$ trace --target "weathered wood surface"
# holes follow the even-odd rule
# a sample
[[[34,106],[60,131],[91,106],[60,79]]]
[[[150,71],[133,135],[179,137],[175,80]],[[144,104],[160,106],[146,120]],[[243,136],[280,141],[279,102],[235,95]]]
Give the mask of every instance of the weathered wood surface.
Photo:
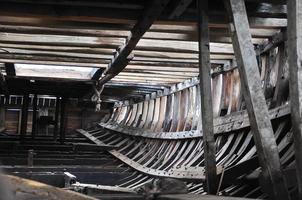
[[[36,199],[51,200],[59,200],[63,199],[70,200],[97,200],[94,198],[90,197],[74,192],[51,186],[35,181],[29,180],[8,175],[1,175],[1,185],[0,183],[1,198],[8,200],[32,200]]]
[[[299,195],[299,199],[302,199],[302,144],[301,146],[302,140],[302,20],[301,22],[302,14],[302,0],[289,0],[288,3],[288,46],[289,64],[290,78],[289,76],[290,84],[290,92],[292,120],[295,151],[297,179]]]
[[[212,91],[211,82],[211,75],[210,52],[209,50],[210,46],[209,32],[208,19],[208,0],[203,1],[199,0],[201,1],[197,1],[198,11],[198,17],[199,47],[199,76],[200,80],[201,110],[202,129],[204,145],[205,168],[206,180],[206,189],[209,194],[217,194],[218,180],[216,169],[216,150],[214,134],[213,115]]]
[[[236,59],[239,66],[239,70],[241,81],[243,85],[243,93],[247,108],[256,146],[260,164],[262,169],[262,174],[267,182],[266,184],[271,184],[271,191],[265,191],[274,199],[289,199],[289,196],[286,184],[281,172],[281,165],[278,150],[271,123],[269,119],[269,114],[264,95],[262,91],[261,83],[256,56],[251,39],[250,29],[249,25],[244,0],[225,0],[225,5],[231,21],[230,28],[233,38],[233,43]]]
[[[179,195],[161,195],[157,198],[155,199],[160,200],[249,200],[246,198],[242,198],[230,197],[218,196],[202,195],[186,194],[183,194]]]
[[[100,122],[99,125],[104,128],[110,130],[119,132],[128,135],[137,136],[156,139],[156,138],[161,139],[172,139],[176,140],[177,139],[196,138],[203,137],[203,134],[197,130],[193,130],[184,132],[155,132],[151,130],[142,129],[124,125],[114,122],[110,121],[106,123],[104,122]],[[226,116],[214,118],[214,131],[215,135],[225,134],[237,131],[238,130],[248,128],[250,125],[248,114],[246,110],[242,111],[236,112]],[[270,118],[271,120],[278,119],[290,115],[290,105],[285,105],[276,108],[269,111]]]

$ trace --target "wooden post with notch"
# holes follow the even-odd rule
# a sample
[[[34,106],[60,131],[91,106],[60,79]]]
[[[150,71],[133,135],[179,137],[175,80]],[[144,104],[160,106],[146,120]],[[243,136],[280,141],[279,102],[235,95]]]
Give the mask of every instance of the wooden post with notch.
[[[288,12],[288,55],[290,82],[290,92],[291,110],[291,114],[293,130],[294,143],[296,163],[296,168],[298,187],[299,195],[299,199],[302,199],[302,136],[302,20],[302,0],[288,0],[287,6]]]
[[[198,12],[198,24],[199,46],[199,72],[201,96],[202,129],[204,144],[204,154],[206,177],[206,187],[208,194],[216,194],[217,190],[217,186],[218,180],[217,176],[216,159],[216,150],[214,133],[213,122],[213,107],[212,103],[211,80],[210,53],[209,46],[210,45],[209,38],[208,13],[208,0],[203,1],[201,0],[197,0]]]
[[[256,55],[252,41],[244,0],[224,0],[227,11],[230,18],[230,29],[232,37],[233,45],[243,89],[244,100],[245,100],[251,126],[259,160],[266,187],[266,192],[270,195],[271,199],[279,199],[286,200],[290,199],[286,184],[282,174],[280,160],[278,150],[267,107],[266,102],[262,88]]]

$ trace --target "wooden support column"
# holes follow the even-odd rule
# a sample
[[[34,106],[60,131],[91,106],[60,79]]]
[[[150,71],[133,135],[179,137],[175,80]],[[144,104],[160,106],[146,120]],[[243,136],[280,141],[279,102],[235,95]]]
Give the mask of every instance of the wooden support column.
[[[27,131],[28,112],[29,100],[29,94],[27,93],[26,92],[23,96],[22,112],[21,115],[21,125],[20,138],[21,142],[23,142]]]
[[[265,181],[266,191],[272,199],[276,199],[288,200],[289,196],[286,184],[281,171],[281,166],[276,141],[269,116],[268,110],[262,88],[256,55],[252,41],[244,0],[224,0],[230,19],[230,29],[232,36],[234,50],[238,65],[238,67],[243,88],[243,93],[255,142],[263,177]]]
[[[288,14],[288,53],[289,71],[290,89],[291,111],[292,124],[293,128],[294,143],[296,163],[297,180],[298,184],[299,198],[301,200],[302,198],[302,20],[302,0],[288,0],[288,6],[287,4]]]
[[[208,194],[216,194],[218,181],[216,167],[216,151],[214,134],[213,121],[213,107],[212,103],[211,80],[211,72],[210,57],[209,44],[210,46],[209,38],[208,15],[208,0],[197,0],[198,8],[198,23],[199,45],[199,72],[200,82],[201,98],[202,128],[204,143],[204,153],[206,176],[206,187]]]
[[[62,97],[61,104],[60,104],[61,109],[60,122],[60,143],[62,143],[63,144],[65,140],[66,123],[66,101],[67,101],[66,97]]]
[[[0,132],[4,131],[6,126],[5,125],[5,109],[4,105],[1,105],[0,108]]]
[[[35,138],[37,127],[37,104],[38,98],[37,94],[34,94],[34,96],[32,106],[33,110],[32,117],[32,138]]]
[[[60,104],[61,102],[60,97],[56,97],[56,102],[55,115],[54,134],[54,140],[57,140],[57,138],[59,130],[58,131],[59,125],[58,127],[59,123],[59,119],[60,109]]]

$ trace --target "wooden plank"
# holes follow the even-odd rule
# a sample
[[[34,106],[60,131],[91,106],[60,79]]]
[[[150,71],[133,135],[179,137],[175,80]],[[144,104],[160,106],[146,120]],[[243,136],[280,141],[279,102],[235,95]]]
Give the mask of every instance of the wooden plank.
[[[302,81],[302,70],[301,72],[302,64],[302,20],[301,22],[302,14],[302,0],[289,0],[288,3],[288,53],[289,57],[288,57],[290,76],[290,90],[291,110],[291,114],[293,130],[294,141],[296,164],[296,169],[299,195],[299,199],[302,199],[302,148],[301,144],[302,140]]]
[[[151,26],[154,22],[159,16],[166,6],[168,4],[169,0],[153,0],[152,4],[146,9],[144,13],[142,18],[138,20],[138,21],[132,29],[131,34],[128,38],[125,45],[118,50],[115,55],[114,59],[112,61],[108,66],[107,70],[105,72],[105,77],[100,80],[99,83],[103,84],[109,81],[109,80],[114,77],[111,75],[115,75],[117,74],[121,71],[127,66],[129,61],[129,57],[131,53],[134,49],[144,34]],[[97,80],[101,77],[99,76],[93,76],[93,80]],[[101,73],[95,73],[98,75]]]
[[[256,55],[251,39],[251,35],[249,31],[249,25],[244,0],[224,0],[230,19],[230,31],[232,32],[234,49],[240,75],[241,81],[243,85],[243,93],[252,129],[260,165],[262,169],[262,174],[266,183],[264,184],[272,186],[267,188],[266,192],[270,195],[272,199],[290,199],[286,184],[282,174],[280,160],[278,150],[271,123],[269,119],[269,114],[264,95],[262,91],[261,82]]]
[[[57,63],[86,63],[86,67],[88,65],[97,66],[97,64],[100,68],[100,64],[106,64],[110,61],[109,60],[101,59],[81,58],[73,57],[60,56],[56,56],[46,55],[48,56],[42,55],[34,55],[20,54],[0,53],[0,62],[20,63],[24,63],[23,60],[27,61],[26,63],[28,63],[28,61],[32,61],[31,63],[35,63],[35,61],[45,61],[44,64]],[[13,70],[12,65],[13,67],[12,63],[8,69]],[[13,72],[14,71],[10,72],[10,73],[12,77]]]
[[[193,200],[191,199],[200,200],[249,200],[246,198],[228,197],[222,196],[224,197],[220,196],[205,195],[191,194],[179,194],[173,195],[169,194],[171,195],[160,195],[155,199],[162,200]]]
[[[218,181],[216,163],[216,150],[214,134],[213,115],[212,95],[211,84],[211,74],[210,53],[210,49],[208,19],[208,0],[203,1],[197,1],[198,7],[198,22],[199,26],[198,30],[199,36],[199,73],[200,83],[201,105],[202,123],[202,127],[204,146],[204,154],[206,177],[206,189],[208,194],[216,194],[218,185]]]
[[[12,35],[21,34],[30,34],[31,36],[38,35],[55,35],[59,37],[69,37],[73,36],[73,40],[76,38],[81,38],[80,36],[85,37],[82,39],[89,38],[102,38],[115,39],[122,42],[124,38],[125,40],[129,34],[129,30],[117,30],[105,29],[100,30],[80,29],[53,28],[45,27],[26,26],[18,25],[6,25],[0,24],[0,32]],[[192,41],[198,41],[198,37],[196,31],[189,30],[184,32],[177,33],[177,30],[162,30],[154,31],[150,30],[144,34],[143,39],[164,39],[169,40]],[[216,42],[231,43],[231,39],[228,32],[226,28],[211,28],[210,33],[211,42]],[[253,43],[259,43],[266,37],[272,35],[272,33],[277,31],[279,29],[250,29],[253,37]]]

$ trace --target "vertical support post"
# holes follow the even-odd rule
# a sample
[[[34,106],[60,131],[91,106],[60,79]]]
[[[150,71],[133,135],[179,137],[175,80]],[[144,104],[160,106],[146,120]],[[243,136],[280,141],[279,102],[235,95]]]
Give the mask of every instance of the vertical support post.
[[[54,140],[57,140],[57,138],[59,130],[58,131],[59,125],[58,127],[59,121],[60,108],[60,104],[61,102],[60,97],[57,96],[56,99],[56,105],[55,112],[54,131]]]
[[[218,181],[217,175],[216,160],[216,150],[214,133],[213,122],[213,107],[212,103],[211,80],[211,74],[210,55],[209,44],[210,46],[209,37],[208,14],[208,0],[197,0],[198,12],[198,25],[199,47],[199,70],[201,101],[202,125],[203,136],[204,144],[204,154],[206,177],[206,187],[208,194],[216,194]]]
[[[62,97],[61,104],[61,109],[60,124],[60,143],[63,144],[65,140],[66,123],[66,97]]]
[[[5,129],[5,109],[4,105],[1,105],[0,108],[0,132],[4,131]]]
[[[288,54],[290,82],[290,90],[291,112],[292,123],[293,129],[294,143],[296,163],[297,181],[298,183],[299,199],[302,199],[302,136],[302,20],[301,22],[302,14],[302,0],[287,0],[288,18]]]
[[[38,98],[37,94],[34,94],[33,102],[32,109],[33,107],[32,122],[32,138],[35,138],[37,127],[37,102]]]
[[[244,0],[225,0],[225,5],[230,18],[230,29],[232,37],[233,45],[243,89],[243,94],[247,109],[255,143],[257,149],[257,153],[262,171],[262,174],[267,186],[266,191],[272,199],[282,199],[286,200],[290,199],[286,184],[282,174],[280,160],[278,150],[267,107],[266,102],[262,88],[256,55],[252,41]]]
[[[21,125],[20,138],[21,142],[24,142],[25,137],[27,130],[28,113],[29,99],[29,93],[25,93],[23,96],[22,112],[21,115]]]

